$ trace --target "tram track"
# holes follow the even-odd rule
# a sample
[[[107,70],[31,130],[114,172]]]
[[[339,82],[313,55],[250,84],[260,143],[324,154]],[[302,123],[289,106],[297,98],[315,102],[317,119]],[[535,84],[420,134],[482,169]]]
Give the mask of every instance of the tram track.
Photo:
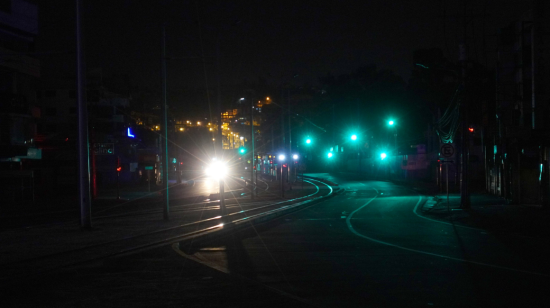
[[[21,215],[6,216],[2,218],[5,220],[0,228],[0,230],[40,228],[52,226],[61,226],[66,225],[77,224],[80,222],[74,219],[78,211],[74,209],[69,210],[41,213],[32,213]],[[136,198],[122,203],[107,207],[93,208],[92,217],[94,221],[151,215],[164,213],[161,207],[155,209],[150,209],[150,204],[148,209],[142,210],[138,210],[131,208],[138,201],[142,201],[143,198]],[[179,204],[180,199],[176,198],[171,198],[171,212],[175,214],[219,210],[219,200],[209,200],[206,194],[192,198],[204,201]],[[225,199],[228,208],[232,207],[241,200],[249,198],[249,196],[238,195]],[[262,184],[259,190],[266,191],[270,188],[267,182],[260,180]],[[102,215],[97,215],[110,212],[108,211],[125,212]],[[235,182],[245,182],[243,179],[234,177]],[[40,223],[45,220],[57,220],[54,222]],[[247,186],[240,184],[241,189]],[[141,208],[145,207],[142,204]],[[154,201],[150,202],[159,203]]]
[[[248,204],[233,204],[228,208],[229,214],[224,218],[214,213],[220,204],[208,206],[207,210],[198,208],[193,210],[200,215],[195,221],[179,223],[182,219],[178,217],[177,211],[173,213],[170,222],[148,220],[142,221],[132,221],[137,224],[149,222],[148,230],[132,234],[131,228],[122,237],[108,240],[100,240],[76,241],[75,245],[82,245],[71,249],[61,249],[56,252],[39,255],[32,257],[14,260],[0,264],[0,268],[4,274],[0,281],[1,285],[15,278],[22,279],[28,275],[34,275],[96,262],[100,262],[109,258],[136,253],[145,250],[209,235],[219,231],[230,231],[245,223],[268,218],[281,212],[288,211],[296,207],[332,194],[332,188],[328,185],[310,178],[307,182],[315,187],[314,192],[298,198],[267,203],[259,201]],[[122,217],[111,217],[114,222]],[[190,214],[182,209],[181,213]],[[125,220],[131,217],[123,216]],[[153,215],[161,213],[154,212]],[[92,235],[96,231],[91,231]]]

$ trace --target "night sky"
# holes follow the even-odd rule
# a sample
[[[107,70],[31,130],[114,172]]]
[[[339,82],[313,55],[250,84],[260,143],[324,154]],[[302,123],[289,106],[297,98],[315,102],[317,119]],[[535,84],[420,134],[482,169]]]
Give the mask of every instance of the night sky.
[[[413,1],[409,0],[328,1],[171,1],[85,0],[84,20],[86,40],[86,58],[88,68],[101,67],[106,74],[128,74],[134,87],[157,91],[160,87],[161,23],[167,22],[167,55],[173,59],[168,61],[168,91],[204,86],[207,78],[210,89],[216,86],[216,41],[219,41],[221,76],[221,84],[225,86],[262,79],[275,86],[288,82],[316,85],[320,76],[348,73],[363,65],[373,64],[382,69],[390,69],[407,81],[413,67],[412,54],[415,49],[440,47],[448,59],[456,61],[459,42],[463,34],[464,1],[436,0]],[[39,2],[41,36],[37,45],[39,50],[48,53],[43,58],[43,76],[74,77],[74,33],[75,13],[73,0],[56,0],[56,6]],[[527,7],[525,0],[466,0],[467,13],[475,15],[467,29],[470,47],[469,56],[483,64],[487,53],[489,66],[495,54],[496,31],[517,18]],[[205,63],[200,62],[204,55]]]

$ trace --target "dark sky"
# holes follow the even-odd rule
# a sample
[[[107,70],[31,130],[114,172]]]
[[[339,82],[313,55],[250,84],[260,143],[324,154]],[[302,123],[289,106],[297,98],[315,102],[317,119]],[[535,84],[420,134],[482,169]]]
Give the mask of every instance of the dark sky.
[[[167,56],[181,58],[168,61],[169,89],[201,86],[205,85],[205,71],[210,87],[215,86],[216,58],[216,41],[219,40],[222,77],[222,84],[231,85],[245,80],[254,81],[260,77],[275,85],[290,80],[295,73],[300,75],[294,82],[315,84],[320,76],[330,73],[337,75],[350,72],[362,65],[374,64],[383,69],[390,69],[407,80],[413,67],[412,54],[415,49],[437,47],[443,49],[447,58],[456,61],[459,42],[462,38],[464,5],[468,14],[475,15],[468,24],[469,55],[484,64],[486,53],[490,63],[495,54],[495,34],[497,29],[506,25],[529,7],[527,0],[482,0],[476,1],[424,0],[310,1],[174,1],[85,0],[84,20],[86,39],[86,56],[88,68],[101,67],[107,73],[129,74],[134,85],[154,89],[160,87],[160,67],[161,23],[167,22]],[[57,0],[55,6],[50,2],[39,1],[41,35],[38,46],[42,51],[69,52],[74,50],[74,0]],[[74,64],[72,56],[53,54],[43,59],[43,76],[62,73],[71,77]],[[206,61],[204,67],[200,59],[203,54]]]

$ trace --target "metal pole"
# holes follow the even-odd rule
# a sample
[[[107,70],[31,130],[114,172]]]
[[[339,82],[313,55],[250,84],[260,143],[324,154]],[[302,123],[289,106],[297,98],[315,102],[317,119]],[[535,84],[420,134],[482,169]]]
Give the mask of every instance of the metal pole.
[[[151,192],[151,170],[147,170],[148,187],[148,192]]]
[[[120,171],[117,170],[117,200],[118,200],[122,199],[120,198],[120,194],[119,179]]]
[[[164,220],[169,220],[169,190],[168,167],[168,162],[167,131],[167,108],[166,104],[167,100],[167,96],[166,91],[167,91],[166,70],[166,24],[163,24],[162,29],[162,52],[161,61],[162,95],[161,107],[162,119],[162,127],[163,131],[162,136],[162,160],[163,166],[162,170],[163,176],[163,183],[165,187],[163,195],[163,214]]]
[[[280,174],[281,176],[281,197],[285,198],[284,197],[284,188],[283,171],[283,164],[281,164]]]
[[[284,119],[284,98],[284,86],[283,84],[281,91],[281,128],[282,144],[281,149],[282,147],[283,151],[286,146],[285,136]]]
[[[463,44],[460,45],[459,60],[461,63],[461,70],[463,90],[463,98],[461,103],[460,112],[462,118],[461,129],[461,134],[462,138],[461,143],[461,167],[462,171],[461,176],[461,208],[470,208],[470,198],[468,189],[469,183],[469,172],[468,168],[469,154],[469,136],[467,132],[468,127],[468,117],[469,91],[467,79],[466,61],[467,57],[467,40],[466,36],[467,30],[467,18],[466,14],[467,10],[466,1],[463,1]]]
[[[444,164],[446,165],[446,182],[447,198],[447,205],[449,209],[449,190],[448,181],[449,183],[448,178],[448,163]]]
[[[77,84],[78,106],[78,127],[79,173],[79,198],[81,213],[81,226],[85,228],[92,228],[91,217],[90,181],[89,152],[88,129],[88,119],[86,93],[85,68],[83,34],[81,22],[82,8],[82,0],[76,0],[76,7],[77,53]]]
[[[222,222],[225,223],[226,221],[227,213],[225,205],[224,192],[224,180],[221,178],[219,181],[219,191],[220,209],[222,218]]]
[[[292,155],[292,151],[291,146],[292,148],[291,130],[291,123],[290,104],[290,87],[287,92],[287,96],[288,114],[288,124],[289,142],[289,155]],[[290,164],[289,167],[290,169]]]
[[[251,122],[251,157],[252,155],[251,164],[251,185],[252,183],[251,190],[251,199],[254,199],[255,191],[254,171],[255,161],[255,153],[254,132],[254,116],[253,118],[254,110],[254,99],[251,92],[251,98],[250,96],[251,104],[251,118],[250,116]]]

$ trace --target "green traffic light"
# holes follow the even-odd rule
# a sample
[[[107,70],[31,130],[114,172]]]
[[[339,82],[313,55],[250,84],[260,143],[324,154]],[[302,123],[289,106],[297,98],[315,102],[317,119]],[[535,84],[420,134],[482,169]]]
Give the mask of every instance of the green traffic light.
[[[241,154],[245,154],[246,153],[246,149],[242,147],[240,148],[239,149],[239,153]]]
[[[328,158],[332,158],[333,155],[332,152],[330,152],[327,154]]]
[[[381,160],[383,160],[387,157],[386,153],[382,153],[380,154]]]
[[[394,121],[392,120],[391,120],[387,123],[391,126],[394,125]]]
[[[306,140],[306,144],[311,144],[311,139],[309,138],[307,139]]]
[[[353,134],[352,136],[351,134],[351,140],[355,140],[353,141],[357,140],[357,135]]]

